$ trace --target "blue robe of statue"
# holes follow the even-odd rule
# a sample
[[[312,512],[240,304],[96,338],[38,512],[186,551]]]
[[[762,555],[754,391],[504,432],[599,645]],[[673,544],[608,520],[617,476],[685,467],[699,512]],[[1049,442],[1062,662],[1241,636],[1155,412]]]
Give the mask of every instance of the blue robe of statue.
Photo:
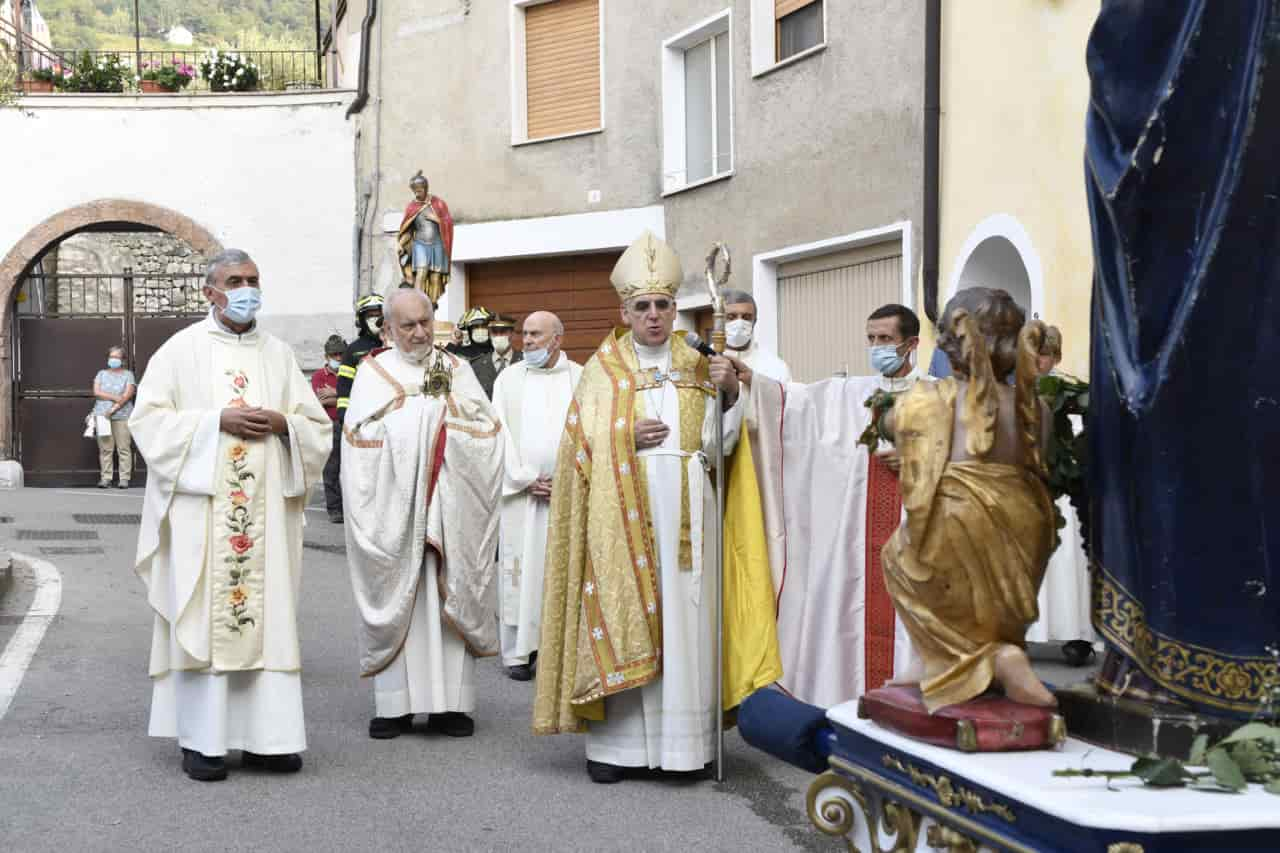
[[[1201,710],[1245,716],[1256,710],[1278,668],[1266,647],[1280,645],[1280,5],[1272,0],[1185,0],[1179,4],[1106,0],[1087,47],[1092,94],[1087,124],[1087,178],[1096,265],[1092,312],[1090,471],[1095,626],[1106,640],[1151,692],[1171,694]]]

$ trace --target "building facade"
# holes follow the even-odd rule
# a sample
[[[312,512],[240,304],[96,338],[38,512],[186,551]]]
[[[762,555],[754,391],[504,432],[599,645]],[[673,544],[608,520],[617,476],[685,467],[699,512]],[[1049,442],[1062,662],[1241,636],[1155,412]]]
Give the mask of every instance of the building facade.
[[[441,308],[451,320],[475,304],[519,316],[541,307],[557,311],[568,325],[570,351],[584,358],[616,320],[617,302],[606,279],[614,258],[646,227],[667,239],[685,262],[685,284],[679,300],[683,325],[696,326],[706,302],[704,259],[715,241],[725,242],[733,254],[733,286],[752,291],[761,306],[760,339],[792,362],[800,379],[868,371],[860,319],[883,302],[914,302],[921,206],[921,146],[924,14],[914,7],[887,9],[880,3],[814,0],[663,0],[637,5],[608,0],[431,0],[411,6],[337,2],[329,35],[333,78],[356,88],[357,219],[361,289],[383,292],[401,280],[394,244],[413,173],[422,169],[457,220],[451,280]]]
[[[1032,314],[1063,330],[1064,370],[1080,377],[1088,376],[1089,316],[1093,269],[1089,216],[1085,194],[1084,129],[1090,89],[1084,55],[1089,34],[1100,7],[1098,0],[1081,3],[1004,4],[999,14],[957,3],[946,4],[942,18],[939,302],[943,305],[961,287],[979,285],[1005,288]]]
[[[206,312],[199,294],[205,260],[224,247],[246,249],[260,264],[264,293],[261,325],[293,346],[304,369],[321,365],[324,339],[335,331],[351,337],[354,240],[349,222],[356,192],[351,125],[343,119],[353,93],[330,91],[297,93],[43,95],[23,97],[17,109],[0,110],[0,135],[7,153],[28,152],[20,167],[6,171],[6,195],[17,202],[0,205],[0,459],[18,459],[32,484],[92,482],[96,449],[79,434],[92,403],[90,387],[109,346],[124,344],[140,376],[147,356],[171,333]]]

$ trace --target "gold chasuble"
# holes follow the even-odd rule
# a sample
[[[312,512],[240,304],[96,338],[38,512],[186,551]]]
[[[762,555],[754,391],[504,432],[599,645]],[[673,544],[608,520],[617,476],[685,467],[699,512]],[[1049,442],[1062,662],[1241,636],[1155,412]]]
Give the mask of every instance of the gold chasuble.
[[[661,387],[655,370],[640,370],[631,333],[611,332],[585,366],[569,411],[555,469],[545,574],[539,664],[533,726],[536,734],[586,731],[584,720],[604,720],[604,698],[654,681],[662,673],[662,603],[658,581],[659,567],[644,472],[634,444],[635,421],[644,417],[644,391]],[[690,454],[700,453],[707,398],[714,395],[707,361],[677,336],[672,338],[669,380],[679,397],[679,449]],[[726,685],[730,671],[736,683],[770,683],[777,676],[753,671],[768,664],[770,654],[756,650],[744,661],[737,656],[741,645],[737,631],[746,620],[725,614]],[[691,530],[688,469],[681,474],[680,569],[695,566],[694,552],[702,547],[702,529]],[[766,556],[761,550],[763,599],[773,600]],[[726,576],[725,590],[734,590],[734,582]],[[769,606],[759,615],[772,622]],[[745,597],[740,583],[735,601]],[[771,657],[778,656],[775,635]]]

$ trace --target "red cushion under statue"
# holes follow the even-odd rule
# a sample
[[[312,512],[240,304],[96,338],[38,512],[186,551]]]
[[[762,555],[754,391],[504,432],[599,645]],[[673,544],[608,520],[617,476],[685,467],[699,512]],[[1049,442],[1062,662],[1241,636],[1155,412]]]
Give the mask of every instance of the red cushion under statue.
[[[990,752],[1052,748],[1062,743],[1066,736],[1065,720],[1052,708],[1019,703],[997,694],[986,694],[962,703],[942,708],[932,715],[926,710],[918,686],[885,686],[865,693],[859,700],[858,714],[904,736],[935,745],[970,752]]]

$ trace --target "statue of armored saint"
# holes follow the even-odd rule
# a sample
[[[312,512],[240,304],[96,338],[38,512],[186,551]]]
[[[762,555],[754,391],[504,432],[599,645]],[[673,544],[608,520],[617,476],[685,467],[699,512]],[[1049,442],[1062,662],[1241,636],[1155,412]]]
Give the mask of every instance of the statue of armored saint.
[[[415,199],[407,205],[398,234],[398,257],[403,275],[403,287],[415,287],[425,293],[437,305],[450,277],[453,235],[453,220],[443,199],[429,193],[429,182],[420,169],[409,182]]]

